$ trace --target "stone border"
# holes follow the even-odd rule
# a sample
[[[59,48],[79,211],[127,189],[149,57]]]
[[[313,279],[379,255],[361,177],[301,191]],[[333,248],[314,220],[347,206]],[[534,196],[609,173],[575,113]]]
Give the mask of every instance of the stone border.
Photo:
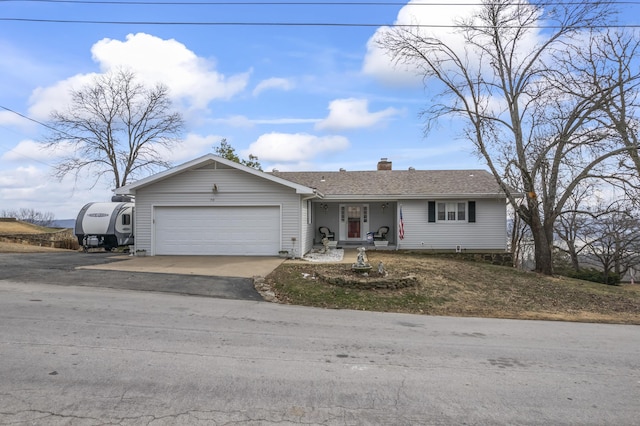
[[[418,280],[416,276],[412,275],[401,277],[392,277],[388,276],[384,277],[376,276],[375,275],[366,277],[353,277],[349,278],[340,276],[340,277],[326,275],[322,273],[316,273],[317,278],[331,284],[343,287],[362,289],[368,290],[373,289],[401,289],[410,287],[414,287],[418,285]]]
[[[72,229],[61,229],[63,230],[48,233],[30,234],[0,234],[0,241],[4,242],[43,247],[57,248],[77,250],[79,245]]]

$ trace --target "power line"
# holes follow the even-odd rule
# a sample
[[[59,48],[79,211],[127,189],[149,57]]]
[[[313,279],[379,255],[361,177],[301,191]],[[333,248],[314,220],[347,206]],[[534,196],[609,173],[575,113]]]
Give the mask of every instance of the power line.
[[[7,107],[0,105],[0,109],[2,109],[14,114],[20,117],[55,131],[56,129],[46,124],[34,119],[27,116]],[[15,151],[15,148],[6,150],[6,152],[14,152],[19,155],[32,161],[51,167],[52,165],[46,162]]]
[[[213,21],[204,22],[188,21],[125,21],[54,19],[16,18],[0,18],[1,21],[64,24],[118,25],[187,26],[245,26],[268,27],[381,27],[386,26],[390,27],[413,28],[459,28],[459,25],[451,24],[447,25],[421,24],[377,23],[349,23],[327,22],[239,22],[221,21],[217,22]],[[605,24],[599,25],[582,26],[583,29],[628,28],[640,28],[640,24]],[[554,25],[530,25],[525,27],[517,26],[502,28],[556,29],[562,26]],[[488,29],[494,27],[477,25],[473,27]]]
[[[7,107],[0,105],[0,109],[2,109],[19,116],[25,119],[33,122],[40,125],[55,131],[59,130],[47,124],[34,119],[20,113]]]
[[[88,4],[93,5],[97,4],[118,5],[147,5],[160,6],[164,5],[177,6],[212,6],[223,5],[228,6],[239,5],[243,6],[250,5],[260,6],[264,5],[271,6],[374,6],[477,6],[479,3],[469,3],[461,2],[457,3],[431,2],[411,3],[410,5],[407,1],[355,2],[339,2],[335,1],[321,2],[280,1],[276,2],[242,1],[205,1],[201,2],[187,1],[183,2],[167,1],[162,2],[154,1],[135,1],[127,0],[123,1],[109,0],[90,1],[88,0],[0,0],[0,2],[46,3]],[[619,0],[610,2],[611,4],[626,5],[639,5],[640,1],[631,1]],[[579,1],[561,2],[566,5],[581,5],[599,2]],[[534,4],[540,6],[557,5],[558,2],[548,1],[550,2],[538,2]],[[514,3],[511,5],[532,5],[528,2]]]

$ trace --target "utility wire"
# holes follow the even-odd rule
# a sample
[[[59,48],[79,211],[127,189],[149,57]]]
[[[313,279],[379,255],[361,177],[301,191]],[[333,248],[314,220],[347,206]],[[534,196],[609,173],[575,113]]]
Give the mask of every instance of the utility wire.
[[[56,131],[56,129],[46,124],[34,119],[20,113],[14,110],[4,106],[0,105],[0,109],[7,111],[39,125],[43,126],[52,130]],[[46,162],[36,158],[31,157],[22,153],[15,152],[15,148],[8,149],[3,147],[5,150],[5,152],[14,152],[19,155],[32,161],[36,162],[52,168],[52,164]]]
[[[19,116],[25,119],[33,122],[40,125],[55,131],[59,131],[59,130],[47,124],[34,119],[20,113],[7,107],[0,105],[0,109],[2,109]]]
[[[383,6],[475,6],[479,3],[468,3],[462,2],[456,3],[432,2],[408,3],[407,1],[401,2],[340,2],[336,1],[320,2],[305,2],[295,1],[287,2],[283,1],[273,2],[243,1],[232,2],[228,1],[209,1],[197,2],[189,1],[181,2],[167,1],[163,2],[153,1],[135,1],[127,0],[123,1],[107,0],[92,1],[86,0],[0,0],[0,2],[48,3],[86,4],[131,5],[150,5],[157,6],[168,5],[209,6],[224,5],[228,6],[237,5],[252,5],[259,6],[263,5],[276,6]],[[551,1],[531,3],[529,2],[513,3],[511,5],[537,5],[541,6],[556,5],[559,3]],[[570,1],[561,3],[567,5],[582,5],[592,3],[599,3],[594,1]],[[640,4],[640,1],[632,1],[618,0],[609,2],[612,4],[626,4],[635,5]]]
[[[0,21],[43,23],[114,25],[149,25],[158,26],[162,25],[171,26],[245,26],[268,27],[379,27],[387,26],[390,27],[413,28],[459,28],[459,25],[409,24],[387,23],[348,23],[326,22],[218,22],[212,21],[206,22],[184,21],[117,21],[50,19],[20,18],[0,18]],[[640,24],[605,24],[599,25],[582,26],[585,29],[624,28],[640,28]],[[531,25],[525,27],[529,29],[556,29],[562,27],[557,25]],[[490,29],[493,26],[474,26],[474,28]],[[505,26],[504,28],[526,28],[521,26],[515,26],[509,27]]]

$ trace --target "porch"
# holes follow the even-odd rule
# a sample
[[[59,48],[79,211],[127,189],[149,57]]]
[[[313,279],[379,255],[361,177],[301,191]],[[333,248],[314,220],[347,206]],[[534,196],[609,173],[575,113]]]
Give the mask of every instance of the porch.
[[[364,246],[368,248],[389,249],[396,249],[397,233],[397,214],[398,203],[394,201],[381,201],[358,203],[344,201],[328,202],[317,202],[313,204],[313,221],[315,229],[314,242],[314,247],[322,247],[322,239],[326,236],[334,245],[342,247],[351,247]],[[377,248],[373,241],[379,242]],[[382,242],[388,245],[382,248]]]
[[[334,247],[332,243],[332,248],[341,248],[347,250],[354,250],[360,247],[365,247],[367,251],[378,250],[380,251],[385,250],[397,250],[397,245],[389,243],[385,246],[378,245],[365,241],[333,241],[336,243]],[[323,243],[314,243],[313,248],[315,250],[319,250],[324,248]]]

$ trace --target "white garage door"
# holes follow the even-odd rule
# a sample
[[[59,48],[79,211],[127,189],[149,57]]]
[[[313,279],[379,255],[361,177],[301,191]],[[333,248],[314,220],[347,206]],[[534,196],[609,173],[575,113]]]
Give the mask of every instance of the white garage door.
[[[276,206],[262,207],[155,207],[155,255],[277,255],[280,245],[280,208]]]

